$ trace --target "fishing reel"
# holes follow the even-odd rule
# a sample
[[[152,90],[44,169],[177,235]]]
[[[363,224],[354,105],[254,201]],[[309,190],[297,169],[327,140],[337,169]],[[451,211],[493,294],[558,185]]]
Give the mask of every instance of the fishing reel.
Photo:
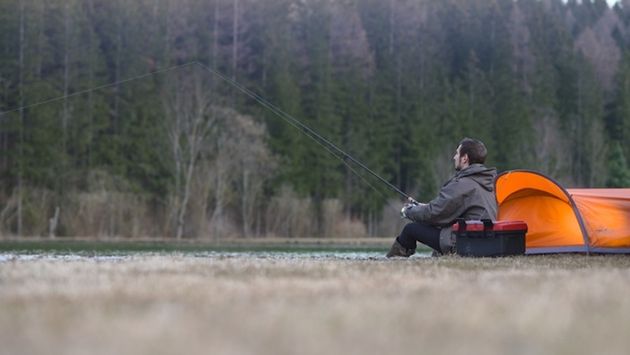
[[[406,215],[406,211],[411,207],[419,205],[419,202],[410,197],[408,198],[408,202],[404,204],[401,210],[401,219],[404,219],[409,217]]]

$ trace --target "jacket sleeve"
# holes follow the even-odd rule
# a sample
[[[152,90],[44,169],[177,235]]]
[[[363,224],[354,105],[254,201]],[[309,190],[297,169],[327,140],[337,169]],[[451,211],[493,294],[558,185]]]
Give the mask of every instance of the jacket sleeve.
[[[466,187],[465,179],[455,180],[444,186],[440,191],[437,197],[432,200],[428,203],[410,207],[405,214],[413,221],[439,225],[449,224],[462,214],[465,205],[465,201],[468,190]]]

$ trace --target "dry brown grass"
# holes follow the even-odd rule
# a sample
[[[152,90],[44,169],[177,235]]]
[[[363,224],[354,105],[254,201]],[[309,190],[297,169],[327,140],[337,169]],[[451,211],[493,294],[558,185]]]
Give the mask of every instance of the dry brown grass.
[[[356,260],[238,256],[141,255],[111,260],[94,259],[64,260],[41,259],[0,262],[0,341],[2,353],[13,354],[359,354],[469,354],[473,353],[496,354],[627,354],[630,347],[630,257],[545,256],[497,259],[415,258],[408,260]]]

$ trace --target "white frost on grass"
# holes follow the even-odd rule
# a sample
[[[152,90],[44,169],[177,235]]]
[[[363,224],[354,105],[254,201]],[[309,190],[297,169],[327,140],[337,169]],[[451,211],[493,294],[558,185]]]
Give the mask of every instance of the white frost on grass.
[[[96,262],[115,261],[122,261],[136,257],[149,256],[185,255],[203,258],[245,258],[260,259],[283,260],[302,259],[325,260],[331,259],[346,260],[374,260],[385,259],[384,252],[366,252],[344,251],[300,251],[296,252],[290,251],[255,251],[233,252],[209,251],[210,252],[174,253],[155,253],[143,252],[124,255],[84,255],[80,254],[47,252],[37,253],[24,253],[16,252],[0,253],[0,263],[20,261],[33,261],[37,260],[50,261],[92,261]],[[430,253],[417,253],[410,259],[430,257]]]
[[[6,262],[25,261],[50,261],[54,260],[59,261],[93,261],[97,262],[112,261],[119,261],[124,260],[128,256],[104,255],[98,255],[88,256],[73,254],[43,253],[25,253],[14,252],[10,253],[0,253],[0,263]]]

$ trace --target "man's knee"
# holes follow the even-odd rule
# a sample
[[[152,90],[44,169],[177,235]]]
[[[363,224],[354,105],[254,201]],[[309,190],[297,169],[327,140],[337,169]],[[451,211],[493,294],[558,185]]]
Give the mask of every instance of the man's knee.
[[[405,225],[402,231],[402,234],[413,234],[413,233],[417,228],[418,223],[414,222],[410,222]]]

